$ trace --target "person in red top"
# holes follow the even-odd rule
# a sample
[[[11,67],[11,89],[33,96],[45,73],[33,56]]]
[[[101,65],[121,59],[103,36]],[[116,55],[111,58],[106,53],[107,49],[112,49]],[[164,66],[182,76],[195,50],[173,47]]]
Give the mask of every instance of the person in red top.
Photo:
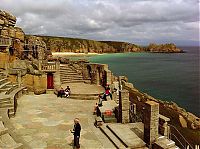
[[[109,85],[108,84],[105,88],[105,93],[104,93],[102,98],[106,100],[107,100],[106,97],[106,96],[110,96],[110,97],[112,101],[112,93],[111,93]]]

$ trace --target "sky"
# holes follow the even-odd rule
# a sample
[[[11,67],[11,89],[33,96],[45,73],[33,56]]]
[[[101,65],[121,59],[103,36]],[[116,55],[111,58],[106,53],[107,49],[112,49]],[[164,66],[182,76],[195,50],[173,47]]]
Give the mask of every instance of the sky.
[[[98,40],[115,41],[124,41],[141,45],[146,45],[150,43],[174,43],[178,45],[199,45],[199,28],[200,28],[199,8],[200,0],[0,0],[0,9],[8,11],[17,17],[17,26],[21,27],[26,34],[43,35],[57,36]]]

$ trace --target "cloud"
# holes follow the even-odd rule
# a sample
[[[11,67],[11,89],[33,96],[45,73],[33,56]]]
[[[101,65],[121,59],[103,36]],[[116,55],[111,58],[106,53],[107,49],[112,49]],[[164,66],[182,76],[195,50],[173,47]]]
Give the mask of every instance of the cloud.
[[[198,33],[199,29],[199,12],[198,10],[199,4],[198,0],[154,0],[94,0],[42,0],[38,1],[32,0],[1,0],[0,9],[7,10],[14,14],[18,18],[17,25],[23,28],[24,32],[30,34],[39,34],[59,36],[74,37],[86,38],[98,40],[111,40],[126,41],[135,43],[146,44],[149,42],[168,42],[185,41],[187,40],[192,43],[200,42]]]

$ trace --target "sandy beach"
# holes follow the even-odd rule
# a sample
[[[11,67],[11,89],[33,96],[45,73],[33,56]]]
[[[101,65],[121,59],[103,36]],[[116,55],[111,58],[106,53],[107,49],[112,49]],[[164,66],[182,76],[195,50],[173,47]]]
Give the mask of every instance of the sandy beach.
[[[95,55],[99,55],[99,53],[86,53],[88,54],[84,53],[80,53],[68,52],[52,52],[52,55],[55,56],[86,56]]]

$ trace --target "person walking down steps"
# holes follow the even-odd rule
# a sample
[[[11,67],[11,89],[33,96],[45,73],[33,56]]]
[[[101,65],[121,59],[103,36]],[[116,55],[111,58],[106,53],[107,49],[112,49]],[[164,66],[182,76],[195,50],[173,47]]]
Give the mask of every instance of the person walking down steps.
[[[80,149],[80,142],[79,144],[80,136],[81,126],[79,122],[79,118],[75,118],[74,121],[74,126],[73,130],[69,130],[71,131],[72,134],[73,132],[74,138],[74,149]]]

